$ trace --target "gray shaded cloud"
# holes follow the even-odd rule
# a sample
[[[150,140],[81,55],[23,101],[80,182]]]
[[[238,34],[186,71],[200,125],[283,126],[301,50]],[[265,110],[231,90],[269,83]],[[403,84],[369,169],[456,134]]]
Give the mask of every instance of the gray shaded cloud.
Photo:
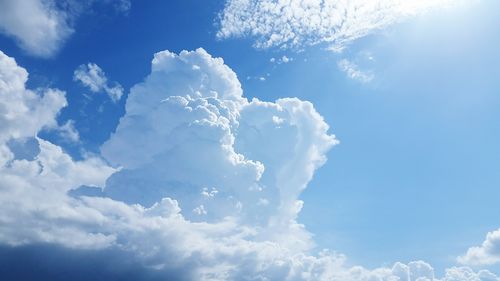
[[[109,281],[113,280],[128,281],[176,281],[189,280],[186,274],[190,271],[184,270],[177,272],[152,269],[142,265],[139,259],[129,252],[117,249],[98,250],[70,249],[58,245],[48,244],[34,244],[16,247],[0,245],[0,279],[7,281],[14,281],[18,280],[29,281],[65,281],[69,280],[76,281]]]

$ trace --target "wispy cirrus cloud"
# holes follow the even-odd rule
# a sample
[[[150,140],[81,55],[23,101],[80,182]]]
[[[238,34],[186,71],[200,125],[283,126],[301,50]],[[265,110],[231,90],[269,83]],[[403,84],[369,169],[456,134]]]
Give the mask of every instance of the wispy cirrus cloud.
[[[338,61],[337,65],[339,69],[347,75],[347,77],[360,82],[363,83],[367,83],[373,80],[375,76],[372,72],[366,71],[361,70],[359,66],[355,63],[347,59],[343,59],[339,61]]]
[[[333,51],[340,51],[353,41],[408,18],[421,14],[431,9],[445,6],[457,0],[382,0],[371,1],[357,0],[312,0],[308,1],[294,0],[287,1],[265,0],[227,0],[225,7],[220,16],[218,38],[245,37],[255,38],[255,48],[268,48],[273,47],[299,49],[309,46],[323,44]]]

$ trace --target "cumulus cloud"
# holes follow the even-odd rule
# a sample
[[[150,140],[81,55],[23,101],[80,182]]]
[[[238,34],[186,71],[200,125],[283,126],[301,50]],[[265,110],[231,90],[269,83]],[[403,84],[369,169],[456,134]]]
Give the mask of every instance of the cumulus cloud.
[[[52,129],[57,127],[56,117],[61,108],[67,105],[63,92],[55,89],[48,89],[33,91],[25,87],[28,75],[26,70],[18,66],[15,60],[0,52],[0,125],[0,185],[0,203],[1,207],[0,224],[0,241],[5,244],[16,245],[37,241],[42,242],[56,242],[72,244],[89,243],[91,237],[96,242],[105,240],[102,236],[76,231],[72,225],[56,225],[54,221],[79,217],[85,220],[85,215],[74,210],[65,194],[66,190],[83,185],[102,185],[104,181],[114,170],[106,166],[103,161],[97,158],[90,158],[75,163],[60,147],[38,137],[38,132],[44,129]],[[86,235],[89,239],[81,240]]]
[[[340,51],[348,44],[357,39],[389,26],[406,18],[418,15],[432,8],[440,7],[455,1],[453,0],[378,0],[374,1],[354,0],[312,0],[308,1],[296,0],[281,1],[273,0],[227,0],[224,10],[220,14],[220,28],[217,34],[218,38],[243,37],[255,38],[255,47],[260,48],[278,47],[299,49],[308,46],[320,44],[326,44],[331,50]]]
[[[96,93],[105,93],[111,98],[114,103],[120,100],[123,94],[123,87],[119,83],[115,82],[109,83],[107,78],[104,72],[97,64],[93,63],[89,63],[80,65],[74,72],[74,76],[73,77],[74,81],[78,81],[84,86],[88,88],[91,92]]]
[[[338,68],[348,76],[346,77],[352,78],[350,79],[356,80],[362,83],[367,83],[373,80],[374,78],[374,74],[370,72],[362,71],[357,64],[351,61],[346,59],[341,59],[337,64]]]
[[[58,1],[52,0],[34,0],[12,1],[5,0],[0,2],[0,32],[15,39],[19,46],[24,50],[30,54],[41,57],[50,57],[55,54],[74,31],[72,24],[75,18],[93,4],[94,0],[81,1],[67,0]],[[104,2],[114,3],[116,9],[123,12],[127,12],[130,8],[130,1],[126,0],[108,0]]]
[[[469,248],[466,254],[458,258],[458,262],[469,265],[489,265],[494,264],[500,262],[500,229],[495,231],[489,232],[486,236],[486,238],[483,243],[479,246]]]
[[[67,122],[57,128],[57,131],[61,138],[66,141],[76,143],[74,142],[79,142],[80,138],[79,133],[76,129],[74,123],[75,125],[75,120],[68,120]]]
[[[64,97],[64,93],[55,89],[30,90],[25,88],[25,84],[28,78],[28,74],[26,70],[18,66],[14,59],[9,57],[0,51],[0,125],[0,145],[12,138],[17,138],[32,137],[39,131],[44,128],[48,128],[58,126],[55,117],[60,109],[66,105],[66,101]]]
[[[328,127],[310,103],[294,99],[282,99],[273,103],[254,100],[249,102],[242,95],[241,86],[234,72],[224,65],[222,59],[215,59],[201,49],[194,52],[183,52],[178,56],[169,52],[157,53],[153,61],[152,72],[144,82],[132,88],[126,106],[126,114],[121,120],[116,131],[102,147],[102,155],[114,164],[123,167],[121,171],[112,175],[107,182],[105,192],[116,200],[150,206],[164,197],[174,198],[186,212],[182,212],[183,217],[192,221],[219,222],[230,216],[247,227],[260,228],[255,239],[270,241],[287,241],[295,246],[290,249],[304,250],[311,246],[307,232],[295,220],[303,202],[296,199],[312,177],[314,170],[324,163],[326,151],[337,141],[327,133]],[[204,193],[208,186],[218,191],[208,198]],[[265,207],[257,204],[263,200],[270,202]],[[279,124],[273,122],[277,116],[283,121]]]
[[[48,57],[55,53],[63,42],[73,33],[73,29],[69,24],[66,13],[55,8],[55,4],[50,1],[30,0],[24,1],[0,1],[0,32],[1,32],[16,39],[22,49],[34,55],[44,57]]]
[[[498,280],[493,274],[483,271],[477,273],[465,267],[448,269],[442,279],[435,278],[432,266],[421,261],[370,270],[359,266],[347,266],[344,256],[324,250],[314,255],[311,234],[296,219],[304,203],[298,199],[318,168],[326,161],[326,153],[337,141],[328,131],[328,126],[310,103],[293,98],[280,99],[274,102],[246,99],[235,73],[219,58],[214,58],[201,49],[191,52],[172,53],[165,50],[154,55],[151,72],[143,81],[132,88],[126,103],[126,111],[113,135],[102,147],[102,154],[115,168],[110,167],[99,157],[89,157],[76,162],[59,147],[37,136],[37,132],[55,124],[57,113],[65,104],[64,94],[57,90],[34,92],[25,88],[27,72],[4,54],[0,54],[0,116],[3,125],[0,130],[0,239],[0,272],[5,276],[25,276],[24,280],[63,279],[52,267],[85,273],[90,269],[104,279],[137,280],[279,280],[412,281],[437,280],[445,281]],[[45,252],[41,270],[35,269],[37,276],[15,273],[21,264],[29,264],[41,249]],[[3,262],[1,253],[8,253],[8,260]],[[88,264],[88,258],[95,259],[96,264]],[[46,118],[30,118],[26,116],[42,116]],[[73,263],[57,262],[71,259]]]

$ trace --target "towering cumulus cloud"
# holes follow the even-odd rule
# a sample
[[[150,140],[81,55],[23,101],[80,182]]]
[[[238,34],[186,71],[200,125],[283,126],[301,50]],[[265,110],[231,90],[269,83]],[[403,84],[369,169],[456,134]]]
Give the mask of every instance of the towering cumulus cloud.
[[[294,99],[284,99],[271,103],[255,100],[248,102],[242,95],[240,84],[235,74],[219,59],[214,59],[201,48],[194,52],[183,52],[178,56],[167,51],[155,54],[152,72],[145,81],[132,89],[126,107],[126,114],[121,120],[116,132],[102,148],[103,154],[108,160],[124,168],[109,179],[106,190],[111,197],[130,203],[138,203],[148,206],[167,196],[178,200],[183,210],[183,215],[191,220],[216,222],[228,217],[238,218],[240,223],[266,228],[274,224],[275,228],[269,235],[275,235],[278,230],[292,228],[299,230],[302,226],[291,224],[303,204],[296,199],[310,180],[315,169],[324,164],[326,151],[337,141],[327,133],[328,127],[310,103]]]
[[[294,99],[281,99],[274,102],[244,99],[237,75],[218,58],[213,58],[202,49],[191,52],[182,51],[179,55],[166,51],[155,54],[150,75],[131,89],[126,105],[126,112],[112,136],[102,147],[102,156],[116,168],[111,168],[98,156],[75,162],[59,147],[37,136],[39,131],[55,126],[58,111],[66,104],[63,92],[50,89],[35,92],[25,88],[27,72],[4,54],[0,54],[0,243],[0,275],[15,280],[80,280],[90,272],[103,280],[330,280],[352,281],[499,280],[486,270],[476,273],[468,268],[450,268],[442,279],[436,279],[432,267],[424,262],[396,263],[393,267],[370,270],[358,266],[347,267],[344,256],[325,251],[315,254],[312,250],[313,242],[308,232],[296,219],[303,203],[298,198],[311,179],[315,170],[326,161],[325,154],[336,143],[326,124],[310,103]],[[29,277],[23,266],[40,271]],[[34,266],[29,266],[34,257],[40,257]]]

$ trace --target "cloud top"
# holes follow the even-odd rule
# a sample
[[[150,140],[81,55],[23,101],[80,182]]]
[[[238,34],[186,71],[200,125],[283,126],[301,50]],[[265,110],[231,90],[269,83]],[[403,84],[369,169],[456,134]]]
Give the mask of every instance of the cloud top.
[[[488,265],[495,264],[500,262],[500,229],[488,233],[485,239],[481,245],[469,248],[465,255],[458,257],[458,262],[463,264],[470,265]]]

